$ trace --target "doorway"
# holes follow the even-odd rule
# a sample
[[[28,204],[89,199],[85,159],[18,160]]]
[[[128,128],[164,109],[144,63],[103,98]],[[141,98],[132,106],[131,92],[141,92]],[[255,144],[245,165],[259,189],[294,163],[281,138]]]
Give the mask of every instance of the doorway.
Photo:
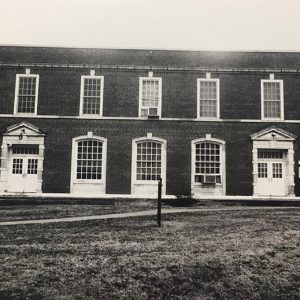
[[[282,150],[259,149],[258,152],[257,175],[258,176],[257,183],[257,194],[275,196],[282,196],[286,194],[286,151]]]
[[[251,135],[251,138],[253,142],[253,147],[252,152],[253,158],[252,162],[253,164],[253,196],[259,196],[277,197],[286,196],[294,196],[294,142],[296,138],[295,135],[276,126],[272,126]]]
[[[8,192],[31,193],[37,192],[38,184],[38,165],[39,161],[38,157],[39,151],[38,145],[13,145],[10,150],[8,187]]]
[[[25,122],[9,126],[3,134],[1,149],[1,154],[0,161],[1,165],[0,180],[0,192],[3,193],[9,192],[10,193],[41,193],[42,191],[43,172],[44,150],[44,140],[45,134],[40,129],[29,123]]]

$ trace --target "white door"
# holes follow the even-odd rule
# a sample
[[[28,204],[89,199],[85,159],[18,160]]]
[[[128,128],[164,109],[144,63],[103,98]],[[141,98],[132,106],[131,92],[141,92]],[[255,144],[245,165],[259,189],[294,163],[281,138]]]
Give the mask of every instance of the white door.
[[[265,151],[262,155],[262,153],[257,154],[259,155],[257,170],[258,175],[257,186],[257,190],[259,195],[273,196],[282,196],[286,195],[286,171],[285,156],[283,152],[276,151]]]
[[[24,193],[22,192],[28,193],[37,191],[38,169],[38,159],[34,157],[22,156],[12,156],[10,161],[10,165],[9,172],[10,172],[8,184],[8,192],[19,192]]]

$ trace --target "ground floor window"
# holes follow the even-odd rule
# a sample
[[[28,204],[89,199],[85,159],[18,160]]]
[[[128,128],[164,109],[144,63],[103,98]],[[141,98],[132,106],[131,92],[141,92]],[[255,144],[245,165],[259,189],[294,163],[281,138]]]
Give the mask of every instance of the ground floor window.
[[[85,136],[73,138],[72,161],[71,184],[71,193],[88,194],[105,194],[106,185],[106,169],[107,141],[105,138],[94,136],[92,132],[90,132]]]
[[[157,180],[161,177],[162,157],[161,153],[162,149],[162,145],[160,142],[152,141],[143,141],[137,143],[137,151],[136,174],[136,180]]]
[[[221,160],[220,145],[212,142],[200,142],[195,144],[195,173],[194,178],[195,182],[206,183],[206,182],[221,183]]]
[[[192,155],[191,153],[192,163],[191,186],[192,194],[197,195],[209,194],[214,195],[226,195],[225,168],[225,141],[216,138],[212,138],[210,134],[207,134],[205,138],[196,139],[192,141]]]
[[[152,134],[147,134],[147,137],[138,138],[133,140],[132,149],[132,194],[143,194],[143,193],[156,195],[157,193],[158,180],[161,178],[164,183],[166,179],[166,141],[160,138],[152,137]],[[165,192],[165,184],[164,184],[163,193]]]
[[[103,141],[93,140],[84,140],[78,142],[77,151],[77,167],[76,178],[86,180],[101,180],[102,176],[102,153]]]

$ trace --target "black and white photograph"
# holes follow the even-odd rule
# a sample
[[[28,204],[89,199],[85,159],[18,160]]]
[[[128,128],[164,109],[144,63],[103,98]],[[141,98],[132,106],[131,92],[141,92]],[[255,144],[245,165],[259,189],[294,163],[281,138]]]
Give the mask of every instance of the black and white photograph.
[[[0,300],[93,300],[136,299],[213,300],[300,299],[300,0],[294,0],[61,0],[0,0]]]

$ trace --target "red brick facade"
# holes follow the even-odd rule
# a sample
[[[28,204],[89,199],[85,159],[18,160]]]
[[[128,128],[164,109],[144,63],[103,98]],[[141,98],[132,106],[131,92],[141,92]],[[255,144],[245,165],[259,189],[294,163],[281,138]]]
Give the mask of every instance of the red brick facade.
[[[197,78],[205,78],[206,72],[202,70],[184,69],[185,63],[181,62],[181,69],[177,68],[160,70],[158,65],[152,67],[153,76],[162,78],[162,119],[150,120],[138,119],[139,95],[139,77],[147,77],[149,68],[133,68],[138,64],[147,65],[148,61],[143,62],[143,53],[149,60],[147,51],[137,51],[137,60],[122,58],[120,62],[112,60],[121,50],[116,54],[103,53],[98,57],[105,58],[105,64],[115,66],[103,68],[99,65],[89,66],[61,65],[76,63],[76,52],[80,57],[80,63],[84,63],[84,50],[65,49],[65,62],[59,57],[58,66],[29,66],[31,74],[39,74],[39,89],[37,115],[33,117],[17,117],[13,115],[15,91],[16,74],[25,74],[26,64],[43,63],[43,61],[35,61],[33,53],[41,49],[15,49],[11,56],[1,48],[4,62],[0,68],[0,128],[3,133],[8,126],[25,121],[39,128],[45,135],[45,145],[42,191],[46,193],[70,193],[72,138],[83,135],[89,132],[107,139],[107,161],[106,194],[131,194],[131,184],[132,140],[149,134],[167,140],[166,194],[171,195],[191,194],[191,141],[208,135],[226,142],[226,195],[253,195],[252,141],[249,135],[273,125],[300,137],[300,72],[294,71],[282,70],[285,66],[272,65],[276,60],[270,52],[272,59],[268,65],[259,66],[255,68],[269,68],[269,70],[257,70],[252,66],[254,54],[248,55],[248,64],[240,59],[238,66],[232,65],[228,66],[229,62],[225,61],[219,70],[212,68],[207,70],[212,77],[220,79],[220,120],[211,121],[197,120]],[[90,69],[95,69],[95,75],[104,76],[103,117],[97,119],[79,118],[80,92],[81,75],[90,75]],[[284,87],[284,121],[261,122],[261,79],[268,79],[271,73],[275,74],[275,79],[282,79]],[[298,178],[298,162],[300,158],[299,141],[295,140],[294,147],[295,193],[300,196],[300,184]],[[86,62],[93,63],[97,57],[97,51],[91,55],[91,50],[86,53]],[[208,52],[204,67],[212,63],[216,64],[222,59],[219,55],[215,62]],[[281,53],[283,64],[287,61],[286,68],[292,68],[288,53]],[[172,62],[172,52],[161,52],[161,60],[168,57],[168,63]],[[291,53],[290,57],[295,59],[295,67],[300,64],[300,54]],[[189,55],[197,57],[197,53],[182,53],[179,60]],[[236,70],[233,68],[245,68],[249,66],[249,70]],[[21,66],[13,66],[13,62],[25,64]],[[123,68],[115,68],[121,62]],[[160,53],[154,53],[154,57],[158,57]],[[29,61],[28,53],[33,55]],[[194,67],[203,67],[200,63]],[[173,63],[177,66],[175,56]],[[25,58],[22,62],[22,52]],[[230,69],[225,71],[224,66]]]

